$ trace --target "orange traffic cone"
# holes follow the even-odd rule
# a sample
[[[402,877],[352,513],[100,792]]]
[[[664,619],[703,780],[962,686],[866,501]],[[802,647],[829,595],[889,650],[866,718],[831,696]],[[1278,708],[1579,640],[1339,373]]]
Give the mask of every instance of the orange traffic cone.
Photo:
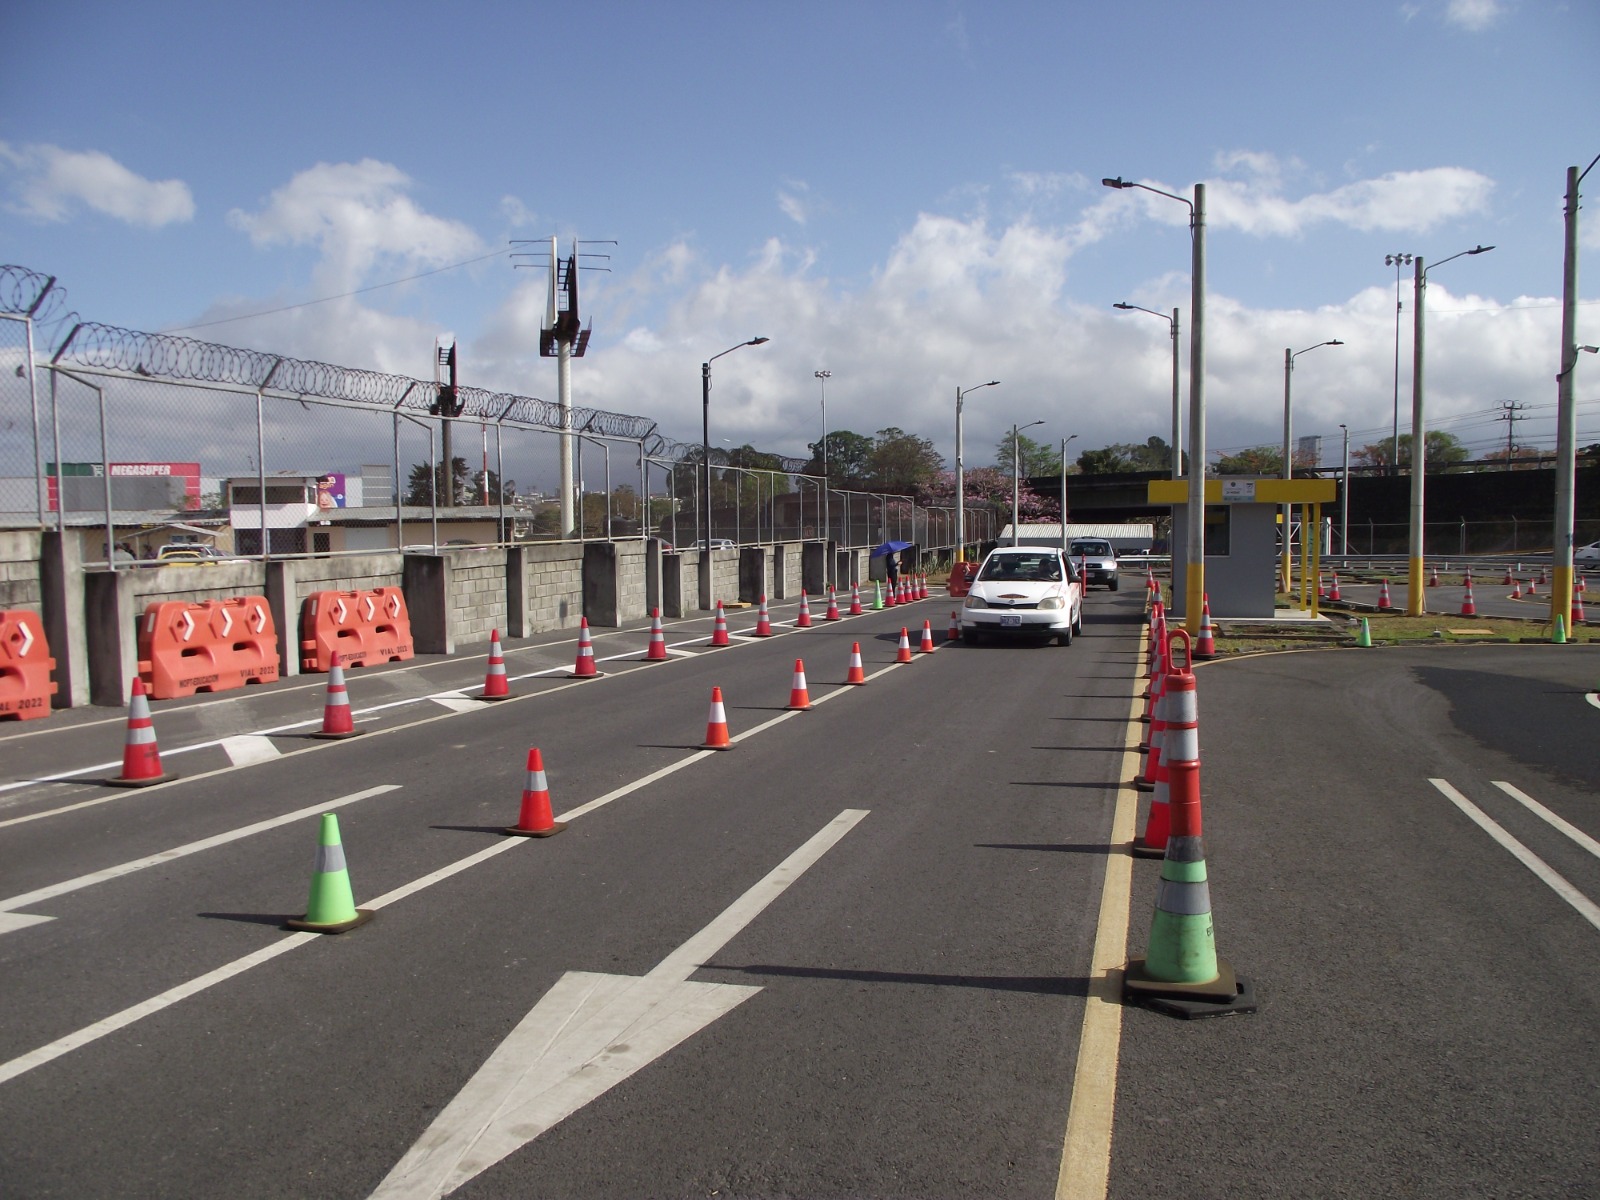
[[[133,680],[121,775],[105,780],[109,784],[127,787],[144,787],[174,779],[175,775],[163,771],[145,687],[142,677],[136,675]]]
[[[957,640],[961,637],[959,621],[959,610],[952,610],[951,613],[950,625],[947,634],[947,640],[952,642]]]
[[[1326,599],[1327,597],[1325,582],[1319,571],[1317,581],[1317,597],[1320,599]]]
[[[912,661],[912,652],[909,642],[908,631],[906,627],[902,627],[895,663],[908,663]]]
[[[667,661],[669,657],[664,637],[664,632],[660,616],[659,608],[652,608],[652,622],[647,653],[643,661]]]
[[[1510,595],[1510,599],[1519,599],[1522,597],[1522,593],[1520,581],[1514,581],[1513,591]]]
[[[919,652],[925,654],[933,653],[935,649],[930,621],[925,619],[919,648]]]
[[[1435,587],[1439,586],[1438,572],[1437,567],[1432,567],[1427,586],[1431,587]]]
[[[1476,616],[1475,602],[1470,574],[1466,579],[1465,588],[1460,615],[1466,617]]]
[[[1529,596],[1537,595],[1537,584],[1536,579],[1530,578],[1526,594]]]
[[[1380,592],[1377,604],[1377,610],[1384,612],[1391,611],[1393,607],[1386,576],[1381,582]],[[1429,586],[1437,586],[1436,582]]]
[[[1539,573],[1537,583],[1542,586],[1548,584],[1548,576],[1545,568],[1541,567]]]
[[[716,606],[713,634],[708,644],[713,647],[725,647],[731,645],[725,613],[720,599]]]
[[[340,655],[335,653],[331,655],[322,729],[309,736],[319,739],[338,739],[353,736],[363,732],[354,728]]]
[[[1341,594],[1339,584],[1339,578],[1336,570],[1331,573],[1331,583],[1327,598],[1330,601],[1337,602],[1341,601]]]
[[[1214,637],[1214,632],[1207,593],[1203,592],[1201,622],[1195,649],[1195,658],[1203,660],[1211,660],[1217,656]]]
[[[1509,586],[1515,583],[1511,567],[1508,564],[1503,581],[1502,586]]]
[[[705,741],[700,749],[715,750],[728,750],[732,748],[722,694],[719,687],[713,687]]]
[[[1472,579],[1470,566],[1464,569],[1462,585],[1467,586],[1471,585]]]
[[[1575,629],[1578,625],[1586,623],[1586,619],[1581,592],[1574,592],[1571,610],[1572,623]]]
[[[799,611],[795,623],[797,628],[810,628],[812,624],[807,595],[802,589]]]
[[[499,640],[498,629],[493,629],[491,635],[485,682],[480,699],[487,701],[498,701],[510,698],[507,673],[501,645]]]
[[[1579,574],[1575,590],[1578,594],[1582,594],[1586,592],[1586,576]]]
[[[766,597],[763,593],[759,599],[757,626],[747,635],[754,637],[772,637],[772,631]]]
[[[518,824],[506,828],[504,833],[517,836],[548,837],[558,833],[567,827],[567,823],[554,821],[541,752],[538,748],[530,748],[527,756],[525,785],[522,794]]]
[[[791,710],[805,711],[811,709],[803,661],[796,658],[795,662],[790,701],[787,707]]]
[[[867,681],[864,670],[859,643],[857,642],[852,644],[848,673],[845,683],[849,685],[865,685]]]
[[[586,617],[580,617],[579,641],[574,669],[569,673],[568,678],[583,679],[600,677],[603,673],[597,670],[592,642]]]
[[[1147,575],[1146,586],[1147,592],[1156,590],[1157,583],[1153,574],[1152,567],[1147,562]]]
[[[897,596],[898,590],[898,584],[891,584],[884,589],[884,599],[883,604],[884,608],[891,608],[895,606],[899,603]]]
[[[929,592],[926,574],[919,574],[917,578],[918,580],[918,600],[926,600],[929,596]]]
[[[854,616],[858,616],[863,615],[863,609],[860,596],[858,583],[852,581],[851,588],[851,598],[849,610],[849,615]]]
[[[824,620],[829,621],[840,621],[841,616],[834,587],[831,584],[828,588],[828,605],[825,613]]]
[[[1152,681],[1153,704],[1151,709],[1150,730],[1144,747],[1146,754],[1142,770],[1132,783],[1138,791],[1153,791],[1157,780],[1161,746],[1164,739],[1165,725],[1165,709],[1164,698],[1166,687],[1166,673],[1164,669]]]

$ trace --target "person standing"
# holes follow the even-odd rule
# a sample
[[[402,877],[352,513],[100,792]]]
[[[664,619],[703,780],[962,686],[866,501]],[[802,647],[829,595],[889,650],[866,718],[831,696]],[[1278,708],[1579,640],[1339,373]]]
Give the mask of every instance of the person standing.
[[[898,554],[891,550],[885,557],[885,567],[888,587],[892,594],[898,583],[899,572],[898,559]]]

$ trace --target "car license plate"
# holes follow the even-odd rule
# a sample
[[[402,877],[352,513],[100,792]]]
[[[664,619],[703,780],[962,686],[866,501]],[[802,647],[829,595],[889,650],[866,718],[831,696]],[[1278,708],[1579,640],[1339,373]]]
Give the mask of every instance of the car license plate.
[[[1002,615],[1000,619],[1000,625],[1003,627],[1020,627],[1021,622],[1019,616],[1013,615]]]

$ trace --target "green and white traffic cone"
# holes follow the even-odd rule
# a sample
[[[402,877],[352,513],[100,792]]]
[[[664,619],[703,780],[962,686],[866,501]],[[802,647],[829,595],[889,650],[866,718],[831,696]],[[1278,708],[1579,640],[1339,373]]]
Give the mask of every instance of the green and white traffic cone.
[[[340,933],[366,923],[376,914],[371,910],[360,910],[355,907],[352,889],[340,838],[337,815],[330,813],[321,816],[320,834],[306,914],[303,918],[292,918],[286,922],[290,929],[309,932]]]
[[[1554,631],[1552,639],[1553,644],[1566,644],[1568,639],[1566,633],[1563,617],[1558,613],[1554,618]]]
[[[1361,618],[1356,644],[1360,648],[1371,648],[1373,643],[1371,637],[1369,623],[1366,617]]]

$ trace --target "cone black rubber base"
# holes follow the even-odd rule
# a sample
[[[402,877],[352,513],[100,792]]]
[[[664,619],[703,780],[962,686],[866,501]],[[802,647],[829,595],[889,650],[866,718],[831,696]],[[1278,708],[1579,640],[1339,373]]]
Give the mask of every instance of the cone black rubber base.
[[[698,748],[702,750],[723,751],[729,751],[735,747],[730,743],[722,744],[717,744],[703,743]]]
[[[603,678],[607,673],[598,670],[591,674],[585,674],[581,675],[575,672],[568,673],[566,677],[570,679],[579,680]]]
[[[508,694],[491,696],[481,695],[477,698],[482,702],[490,702],[490,703],[508,700],[515,698],[515,694]]]
[[[1131,780],[1131,786],[1141,792],[1152,792],[1156,789],[1154,782],[1145,780],[1142,775]]]
[[[1188,1019],[1255,1013],[1259,1008],[1250,982],[1237,976],[1230,963],[1219,958],[1217,979],[1204,983],[1186,984],[1149,979],[1144,973],[1145,959],[1130,959],[1124,974],[1123,993],[1125,1001],[1139,1004],[1170,1016]]]
[[[1149,846],[1137,840],[1130,846],[1130,853],[1135,857],[1153,859],[1165,859],[1165,846],[1158,848]]]
[[[549,828],[537,830],[523,828],[516,826],[506,827],[504,831],[507,835],[516,836],[543,838],[553,836],[567,828],[567,822],[553,822]]]
[[[364,729],[354,729],[347,732],[341,732],[315,731],[307,735],[310,739],[321,740],[339,740],[362,735],[368,731]]]
[[[314,923],[301,918],[290,918],[285,923],[285,927],[295,931],[334,934],[341,933],[358,927],[370,921],[375,915],[375,910],[356,909],[356,918],[344,922],[330,923]]]
[[[108,778],[103,781],[108,786],[131,788],[140,788],[163,783],[179,778],[175,773],[163,773],[157,776],[146,778],[132,778],[116,777]]]

